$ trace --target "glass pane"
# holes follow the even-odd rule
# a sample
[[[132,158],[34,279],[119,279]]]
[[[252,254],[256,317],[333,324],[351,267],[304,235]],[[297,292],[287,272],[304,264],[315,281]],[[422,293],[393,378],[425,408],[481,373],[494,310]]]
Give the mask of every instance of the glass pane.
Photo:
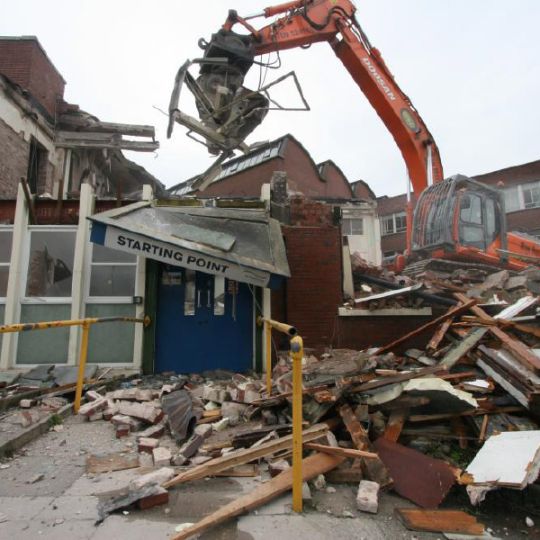
[[[540,206],[540,186],[535,184],[532,186],[523,186],[523,192],[524,202],[525,208],[534,208]]]
[[[98,244],[93,244],[92,257],[92,262],[108,262],[112,263],[115,262],[136,263],[136,256],[117,250],[105,247]]]
[[[225,309],[225,278],[221,276],[214,276],[214,315],[220,316],[224,315]]]
[[[394,232],[394,229],[393,216],[389,216],[384,218],[383,219],[383,234],[390,234]]]
[[[184,311],[184,315],[195,315],[195,299],[196,285],[195,280],[196,272],[193,270],[186,269],[185,274],[185,288]]]
[[[504,189],[505,205],[506,212],[511,212],[516,211],[520,209],[518,188],[517,186],[515,187]]]
[[[486,235],[489,242],[492,242],[496,238],[497,234],[496,206],[494,199],[487,199],[486,204]]]
[[[96,324],[91,326],[89,335],[88,358],[89,363],[133,363],[133,353],[135,328],[136,324],[129,322],[112,322],[110,323]],[[86,307],[86,317],[93,317],[136,316],[136,306],[129,304],[120,305],[108,304],[88,304]]]
[[[467,194],[462,197],[460,205],[460,215],[461,221],[469,223],[481,224],[483,223],[482,219],[481,198],[477,195],[471,194]]]
[[[115,265],[100,266],[92,265],[90,287],[90,296],[133,296],[134,292],[136,266],[113,266]]]
[[[11,252],[12,240],[13,232],[4,230],[0,232],[0,263],[10,263]]]
[[[62,364],[67,362],[70,327],[60,327],[43,330],[20,332],[18,341],[17,364]],[[71,309],[71,304],[42,304],[22,304],[21,309],[20,323],[63,320],[70,319]]]
[[[7,289],[9,270],[9,266],[0,266],[0,297],[5,297],[7,293]],[[0,321],[0,325],[4,323]]]
[[[74,254],[75,231],[40,231],[32,230],[28,271],[27,277],[26,296],[71,297],[72,274]]]

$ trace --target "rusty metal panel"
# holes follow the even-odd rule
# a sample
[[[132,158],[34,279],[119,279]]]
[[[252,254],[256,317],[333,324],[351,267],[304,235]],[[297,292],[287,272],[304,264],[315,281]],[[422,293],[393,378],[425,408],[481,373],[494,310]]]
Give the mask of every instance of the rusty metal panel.
[[[393,481],[394,490],[400,495],[425,508],[436,508],[444,499],[456,480],[456,470],[444,461],[432,458],[417,451],[387,440],[383,438],[379,438],[374,442],[374,446],[384,464],[388,469]]]

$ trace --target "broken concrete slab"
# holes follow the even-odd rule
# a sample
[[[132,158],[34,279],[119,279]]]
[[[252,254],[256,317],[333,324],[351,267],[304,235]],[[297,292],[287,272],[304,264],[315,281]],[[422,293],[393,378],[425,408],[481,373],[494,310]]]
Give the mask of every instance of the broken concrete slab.
[[[157,424],[163,417],[163,410],[147,402],[142,403],[127,401],[119,401],[117,404],[119,413],[123,415],[130,416],[150,424]]]
[[[523,431],[503,432],[489,437],[465,471],[472,476],[474,482],[467,486],[467,491],[472,504],[476,505],[484,499],[488,491],[501,487],[516,489],[523,489],[538,478],[540,470],[540,431]],[[508,459],[501,459],[502,456],[508,456]]]
[[[50,373],[57,386],[62,386],[76,383],[78,379],[78,366],[68,366],[64,365],[62,366],[56,365]],[[95,364],[88,364],[85,366],[84,379],[86,380],[94,378],[97,372],[98,366]]]

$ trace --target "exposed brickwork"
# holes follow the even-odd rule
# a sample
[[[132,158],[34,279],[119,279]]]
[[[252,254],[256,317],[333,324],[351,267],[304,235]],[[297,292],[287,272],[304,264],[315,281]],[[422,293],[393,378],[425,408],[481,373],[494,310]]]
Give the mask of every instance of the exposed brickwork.
[[[339,227],[286,227],[283,230],[292,277],[288,281],[281,291],[282,301],[272,305],[273,316],[277,316],[279,311],[286,311],[284,320],[297,327],[304,340],[305,347],[321,350],[332,344],[338,309],[342,299],[341,282],[341,243]],[[275,292],[273,299],[279,294]]]
[[[354,197],[360,199],[366,199],[375,200],[376,198],[374,193],[367,183],[363,180],[360,180],[350,183],[353,193]]]
[[[63,97],[65,82],[60,74],[46,55],[36,38],[30,37],[28,38],[0,39],[0,72],[29,92],[45,109],[52,119],[56,117],[57,104]]]
[[[331,192],[333,197],[352,198],[354,197],[353,191],[343,171],[332,161],[329,160],[321,164],[319,164],[320,176],[327,184],[326,192]]]
[[[529,234],[540,235],[540,208],[534,208],[514,212],[507,214],[507,227],[509,231],[515,231],[526,232]]]
[[[290,199],[290,224],[293,225],[313,227],[325,226],[330,227],[334,225],[333,220],[332,206],[300,197],[294,197]]]
[[[21,177],[26,177],[28,164],[29,144],[0,118],[0,199],[12,199],[16,198],[18,182]]]

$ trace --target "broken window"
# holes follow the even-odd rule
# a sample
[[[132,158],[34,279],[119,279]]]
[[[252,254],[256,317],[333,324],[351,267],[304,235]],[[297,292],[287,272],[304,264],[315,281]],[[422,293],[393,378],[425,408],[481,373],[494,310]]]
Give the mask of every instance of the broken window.
[[[6,229],[2,228],[0,231],[0,298],[5,298],[7,293],[7,285],[8,281],[11,252],[13,232],[12,228]]]
[[[94,244],[92,250],[92,259],[90,277],[90,282],[89,297],[129,297],[133,296],[135,287],[136,263],[136,256],[108,248],[100,245]]]
[[[27,274],[26,297],[71,297],[72,274],[76,231],[71,228],[57,227],[53,228],[31,227],[30,232],[30,249]]]
[[[344,218],[342,221],[342,233],[344,236],[353,235],[363,235],[363,218]]]
[[[27,182],[30,188],[30,192],[34,194],[37,193],[38,187],[45,185],[46,179],[47,155],[46,149],[33,137],[31,137],[29,152],[29,156],[27,174]]]

